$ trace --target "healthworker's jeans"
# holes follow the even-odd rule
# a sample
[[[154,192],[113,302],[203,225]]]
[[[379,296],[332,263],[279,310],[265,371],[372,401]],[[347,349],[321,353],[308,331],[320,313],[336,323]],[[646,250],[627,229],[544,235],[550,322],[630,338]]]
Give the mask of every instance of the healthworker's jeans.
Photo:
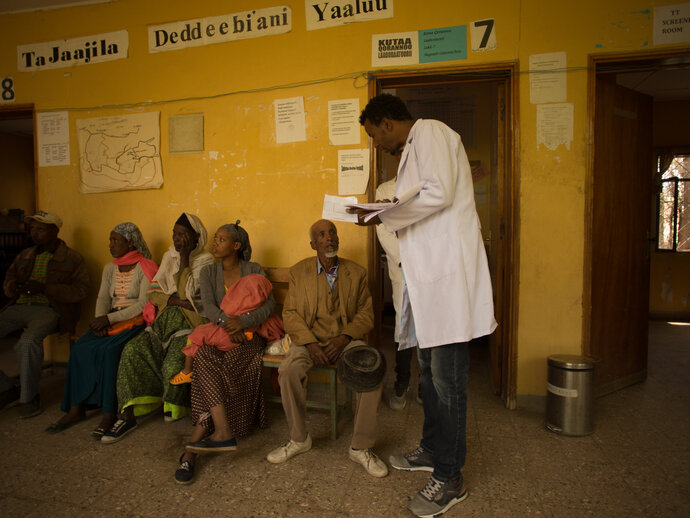
[[[433,454],[434,462],[433,475],[439,480],[445,482],[461,476],[461,470],[465,464],[466,446],[467,383],[468,379],[469,356],[467,343],[455,343],[417,350],[420,369],[420,382],[424,411],[423,437],[420,444],[422,448]]]
[[[56,332],[58,328],[59,316],[50,306],[24,304],[20,305],[15,304],[8,307],[0,313],[0,338],[16,330],[24,329],[14,348],[16,352],[19,366],[21,389],[20,403],[30,402],[38,393],[43,355],[43,339],[50,334]]]

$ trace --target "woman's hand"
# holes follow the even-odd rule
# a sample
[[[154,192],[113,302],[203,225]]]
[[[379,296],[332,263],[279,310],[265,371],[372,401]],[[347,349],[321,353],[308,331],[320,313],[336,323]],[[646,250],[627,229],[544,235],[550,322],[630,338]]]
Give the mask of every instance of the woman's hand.
[[[244,332],[242,331],[229,335],[231,342],[235,343],[240,344],[247,342],[247,338]]]
[[[97,317],[89,324],[90,329],[95,333],[104,329],[107,330],[110,326],[110,322],[106,314],[101,316]]]
[[[223,329],[231,336],[238,333],[242,332],[244,328],[243,327],[240,318],[236,316],[229,316],[228,320],[222,324]]]
[[[167,306],[176,306],[193,311],[194,309],[190,301],[181,299],[176,295],[174,294],[168,298]]]

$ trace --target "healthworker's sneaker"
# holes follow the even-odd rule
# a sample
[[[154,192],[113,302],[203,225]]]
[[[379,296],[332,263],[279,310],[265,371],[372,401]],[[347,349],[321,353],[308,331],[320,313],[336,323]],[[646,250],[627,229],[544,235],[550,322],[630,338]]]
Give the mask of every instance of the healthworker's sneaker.
[[[370,449],[362,449],[358,450],[350,448],[349,453],[350,459],[362,465],[367,472],[371,475],[378,478],[385,477],[388,473],[388,469],[385,463]]]
[[[426,485],[412,500],[407,508],[416,516],[420,518],[431,518],[443,514],[454,505],[467,498],[468,494],[467,490],[464,486],[461,479],[457,479],[453,481],[443,482],[439,481],[432,475]]]
[[[19,408],[20,418],[24,419],[34,417],[42,413],[43,410],[40,404],[40,396],[36,395],[32,400],[26,403],[20,403]]]
[[[284,445],[270,452],[266,457],[269,462],[276,464],[284,463],[285,462],[296,455],[303,453],[311,449],[312,445],[312,439],[308,433],[304,442],[298,442],[291,440]]]
[[[123,438],[127,434],[136,428],[137,424],[136,420],[132,420],[118,419],[112,427],[105,433],[101,439],[101,443],[109,444],[117,442]]]
[[[432,454],[420,447],[407,453],[396,455],[391,455],[389,458],[389,462],[394,469],[406,471],[422,471],[433,472],[434,467]]]
[[[390,408],[393,410],[400,410],[404,409],[407,403],[407,394],[409,391],[409,386],[401,386],[396,383],[388,403]]]

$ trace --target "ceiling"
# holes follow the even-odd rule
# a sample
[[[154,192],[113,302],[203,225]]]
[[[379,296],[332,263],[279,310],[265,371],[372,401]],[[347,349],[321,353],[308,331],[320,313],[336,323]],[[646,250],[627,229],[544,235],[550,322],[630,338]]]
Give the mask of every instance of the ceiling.
[[[113,0],[0,0],[0,14],[23,12],[40,10],[53,9],[98,3],[106,3]]]
[[[636,91],[653,97],[655,101],[669,101],[686,100],[690,99],[690,68],[673,68],[675,69],[652,70],[637,72],[622,73],[616,75],[617,84]]]

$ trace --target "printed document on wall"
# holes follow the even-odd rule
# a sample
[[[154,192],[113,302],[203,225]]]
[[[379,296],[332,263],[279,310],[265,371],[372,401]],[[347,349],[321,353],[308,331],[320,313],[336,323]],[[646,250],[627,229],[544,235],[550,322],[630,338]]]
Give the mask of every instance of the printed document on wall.
[[[356,145],[360,144],[360,126],[358,120],[360,114],[359,105],[359,99],[353,99],[333,100],[328,102],[329,132],[329,139],[330,145]]]
[[[537,106],[537,149],[541,144],[553,151],[561,144],[565,145],[567,150],[570,150],[571,144],[573,139],[574,107],[573,103],[561,103],[557,104],[545,104]]]
[[[566,52],[556,52],[554,53],[530,55],[529,60],[530,94],[530,102],[533,104],[554,103],[566,102],[567,98],[566,67]]]
[[[358,150],[353,149],[349,150],[338,150],[338,180],[339,188],[338,192],[340,196],[349,195],[357,195],[364,194],[369,180],[369,149],[364,149]]]
[[[306,140],[306,129],[304,105],[303,96],[278,100],[274,101],[275,109],[276,133],[276,143],[286,143],[304,141]]]
[[[162,169],[160,157],[160,132],[159,121],[160,111],[146,113],[84,119],[77,119],[76,124],[79,149],[79,157],[81,176],[80,189],[81,193],[91,193],[160,188],[163,183]]]
[[[37,113],[36,122],[38,134],[38,153],[39,167],[62,166],[70,164],[69,131],[69,119],[67,110],[57,112],[41,112]]]

